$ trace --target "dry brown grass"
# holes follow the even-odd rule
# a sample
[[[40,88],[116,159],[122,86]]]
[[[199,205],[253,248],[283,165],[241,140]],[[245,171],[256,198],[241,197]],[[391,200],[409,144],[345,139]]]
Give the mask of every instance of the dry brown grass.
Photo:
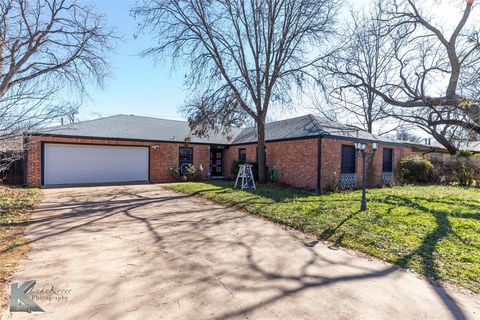
[[[18,262],[29,249],[24,236],[24,230],[30,216],[30,210],[34,208],[38,200],[38,189],[29,189],[0,186],[0,309],[4,309],[8,303],[7,287]]]

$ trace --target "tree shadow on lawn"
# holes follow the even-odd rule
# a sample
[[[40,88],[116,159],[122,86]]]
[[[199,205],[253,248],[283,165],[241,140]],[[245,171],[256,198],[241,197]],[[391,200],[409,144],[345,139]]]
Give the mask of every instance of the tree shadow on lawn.
[[[444,287],[440,283],[431,281],[431,279],[435,280],[439,279],[438,271],[435,265],[435,254],[438,243],[450,235],[456,235],[448,218],[450,214],[444,211],[436,211],[421,205],[415,201],[417,198],[408,198],[390,195],[385,198],[385,203],[393,205],[397,205],[401,202],[403,206],[412,207],[419,210],[427,214],[433,215],[435,219],[435,228],[426,235],[420,245],[408,254],[401,257],[395,260],[394,263],[400,266],[407,268],[415,257],[420,257],[424,271],[432,285],[442,288]],[[451,304],[451,306],[457,315],[455,319],[466,319],[457,304]],[[445,294],[440,296],[446,305],[453,298],[444,291]]]
[[[450,200],[446,200],[442,198],[433,198],[428,200],[429,203],[434,204],[450,206],[458,206],[465,207],[470,210],[475,212],[462,213],[456,212],[448,212],[448,216],[449,215],[456,218],[470,218],[480,220],[480,203],[473,201],[468,201],[462,198],[454,198]],[[412,207],[417,208],[427,213],[439,211],[418,204],[422,201],[427,201],[426,197],[422,197],[408,196],[408,197],[396,195],[388,195],[384,197],[375,197],[376,201],[390,205],[392,205],[391,209],[397,206],[401,206]]]
[[[352,213],[348,215],[348,216],[341,220],[339,224],[337,224],[334,228],[328,227],[323,231],[319,237],[319,238],[323,240],[327,240],[329,239],[336,234],[338,229],[339,229],[346,223],[363,211],[358,210],[358,211]],[[335,246],[341,246],[344,235],[344,232],[337,237],[337,238],[335,242]]]
[[[268,184],[264,185],[257,185],[256,190],[247,189],[243,190],[244,191],[252,194],[270,199],[276,202],[286,202],[298,199],[299,198],[313,196],[316,194],[301,190],[296,190],[289,187],[289,188]],[[206,184],[210,184],[217,187],[223,188],[225,193],[228,192],[227,189],[231,189],[232,191],[243,191],[239,188],[234,189],[234,182],[229,181],[227,182],[206,182]]]
[[[385,198],[385,203],[393,205],[397,205],[400,203],[406,207],[414,208],[421,211],[426,214],[432,215],[435,219],[435,228],[425,236],[420,246],[408,254],[401,257],[395,262],[404,267],[408,267],[412,259],[416,256],[421,257],[425,272],[428,276],[434,279],[438,279],[438,273],[435,267],[435,260],[434,253],[439,242],[450,235],[452,235],[458,238],[449,219],[449,215],[455,218],[464,218],[463,214],[457,216],[444,211],[431,209],[424,206],[415,201],[415,198],[411,199],[403,197],[391,195]],[[466,214],[467,217],[472,217],[476,219],[477,214]],[[478,206],[478,210],[480,210],[480,206]]]
[[[479,219],[480,213],[470,213],[456,215],[443,211],[434,210],[421,205],[417,200],[425,200],[418,198],[408,198],[399,196],[389,195],[384,198],[382,202],[393,207],[388,209],[386,214],[389,214],[393,208],[400,206],[414,208],[421,211],[426,214],[433,215],[435,219],[435,228],[424,237],[422,242],[418,247],[407,254],[392,262],[404,268],[408,268],[415,257],[420,257],[425,274],[430,284],[436,288],[436,291],[446,306],[450,308],[455,319],[467,319],[459,306],[455,303],[453,299],[444,289],[441,283],[437,282],[439,278],[438,270],[435,265],[435,254],[438,243],[443,239],[451,235],[455,237],[466,244],[471,245],[467,243],[459,236],[455,232],[448,218],[450,216],[457,218],[466,218]],[[319,237],[319,240],[306,244],[306,246],[313,247],[321,240],[327,240],[333,237],[341,228],[346,223],[358,215],[362,211],[357,211],[350,214],[342,220],[334,227],[325,229]],[[471,209],[476,209],[480,212],[480,205],[461,202]],[[340,245],[344,235],[342,232],[337,238],[334,246]],[[450,201],[434,201],[449,205],[458,204]]]

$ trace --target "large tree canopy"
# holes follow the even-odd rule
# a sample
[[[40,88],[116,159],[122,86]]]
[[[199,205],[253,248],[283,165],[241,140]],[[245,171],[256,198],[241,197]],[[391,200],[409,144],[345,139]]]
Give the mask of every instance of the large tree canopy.
[[[389,105],[369,87],[381,89],[384,84],[389,82],[393,75],[392,69],[393,51],[391,41],[385,36],[381,20],[384,14],[377,6],[366,10],[357,10],[351,9],[347,18],[348,22],[343,25],[340,35],[340,48],[326,60],[327,70],[325,77],[326,81],[322,84],[326,91],[326,102],[322,101],[316,106],[320,113],[331,120],[349,119],[352,124],[359,125],[365,130],[372,133],[375,129],[375,133],[386,134],[396,127],[384,125],[389,116],[387,112]],[[360,85],[356,77],[351,77],[350,72],[358,75],[368,86]]]
[[[353,86],[363,86],[381,98],[392,107],[387,113],[404,122],[413,124],[431,134],[454,154],[457,149],[454,140],[469,131],[480,133],[480,40],[479,36],[480,25],[472,13],[474,9],[474,0],[439,1],[397,0],[377,1],[378,10],[382,13],[382,18],[372,17],[382,25],[382,37],[388,40],[393,58],[390,67],[396,75],[380,85],[372,85],[366,76],[353,67],[337,68],[338,74],[351,80]],[[450,7],[448,19],[440,19],[436,7]]]
[[[159,45],[144,51],[145,56],[151,54],[157,57],[167,57],[186,62],[189,70],[185,80],[194,94],[183,109],[197,133],[204,134],[213,129],[226,128],[243,122],[248,118],[253,119],[257,125],[258,135],[258,150],[264,150],[265,138],[264,126],[268,111],[273,102],[282,106],[289,102],[291,89],[301,84],[312,75],[313,70],[325,56],[325,41],[332,30],[338,2],[333,0],[144,0],[132,13],[141,19],[142,30],[153,31]],[[259,180],[265,181],[265,159],[264,152],[258,152]]]
[[[103,25],[102,16],[96,13],[93,8],[74,0],[3,0],[0,4],[0,137],[7,137],[34,126],[47,122],[72,110],[69,99],[74,94],[73,89],[82,96],[90,80],[101,85],[108,71],[108,64],[105,58],[106,50],[111,48],[112,32]],[[63,90],[68,89],[68,94]]]

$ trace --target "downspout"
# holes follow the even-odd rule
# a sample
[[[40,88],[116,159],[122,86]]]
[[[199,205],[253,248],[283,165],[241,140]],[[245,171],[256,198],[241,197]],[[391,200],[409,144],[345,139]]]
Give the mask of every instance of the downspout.
[[[321,164],[322,160],[322,137],[319,137],[317,141],[317,191],[316,189],[317,194],[321,194],[322,190],[321,189],[321,182],[322,168]]]
[[[23,159],[22,163],[23,169],[23,186],[26,187],[27,187],[28,181],[27,182],[28,170],[28,138],[26,134],[24,132],[23,139]]]

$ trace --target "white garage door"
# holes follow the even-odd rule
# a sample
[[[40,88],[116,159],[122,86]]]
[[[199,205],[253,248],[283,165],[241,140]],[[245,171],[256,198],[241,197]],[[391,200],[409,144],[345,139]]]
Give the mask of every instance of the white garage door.
[[[124,182],[144,182],[148,181],[148,147],[134,147],[112,146],[61,144],[48,143],[44,145],[44,185],[79,184],[107,183]]]

